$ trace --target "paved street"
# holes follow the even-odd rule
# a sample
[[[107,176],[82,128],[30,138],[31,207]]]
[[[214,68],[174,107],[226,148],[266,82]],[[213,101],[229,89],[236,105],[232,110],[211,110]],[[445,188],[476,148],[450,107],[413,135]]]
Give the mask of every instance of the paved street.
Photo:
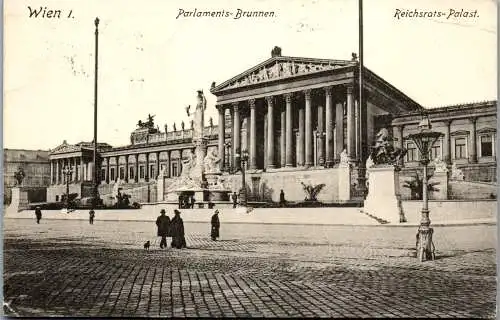
[[[209,241],[209,223],[185,223],[188,250],[159,250],[155,223],[98,221],[92,226],[84,221],[42,220],[40,226],[32,219],[4,219],[4,299],[8,306],[3,308],[13,315],[28,316],[54,315],[91,316],[242,317],[470,317],[494,318],[496,303],[496,227],[491,225],[436,227],[434,240],[438,260],[419,264],[415,257],[415,227],[308,226],[284,225],[225,224],[222,216],[221,241]],[[152,241],[152,249],[148,252],[141,248],[146,239]]]

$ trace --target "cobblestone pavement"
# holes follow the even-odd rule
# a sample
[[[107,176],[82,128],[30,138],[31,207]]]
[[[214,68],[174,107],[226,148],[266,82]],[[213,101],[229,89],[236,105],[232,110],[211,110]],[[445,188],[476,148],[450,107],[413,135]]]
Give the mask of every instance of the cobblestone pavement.
[[[186,223],[188,250],[159,249],[154,223],[136,222],[98,222],[91,226],[83,221],[43,221],[40,225],[25,219],[6,219],[4,223],[4,302],[4,311],[11,315],[30,316],[52,315],[69,316],[250,317],[470,317],[494,318],[496,305],[496,226],[435,227],[435,242],[438,260],[418,264],[415,257],[415,228],[376,226],[372,227],[326,226],[256,225],[222,224],[220,242],[209,241],[209,224]],[[152,249],[148,252],[141,248],[146,240],[152,241]]]

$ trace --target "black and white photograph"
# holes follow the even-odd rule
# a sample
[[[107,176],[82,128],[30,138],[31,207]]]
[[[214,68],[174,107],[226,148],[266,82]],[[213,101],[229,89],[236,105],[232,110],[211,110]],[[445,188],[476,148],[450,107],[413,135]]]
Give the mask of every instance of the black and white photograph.
[[[492,0],[247,0],[169,0],[4,0],[3,137],[3,317],[282,318],[497,318],[497,2]]]

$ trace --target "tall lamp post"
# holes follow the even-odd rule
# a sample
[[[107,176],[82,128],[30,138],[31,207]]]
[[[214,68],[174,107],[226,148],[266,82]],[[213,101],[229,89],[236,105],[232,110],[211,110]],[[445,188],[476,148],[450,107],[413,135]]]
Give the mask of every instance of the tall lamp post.
[[[96,209],[95,208],[98,202],[98,179],[97,156],[97,106],[98,72],[98,40],[99,30],[98,32],[99,19],[97,16],[94,22],[95,26],[95,63],[94,86],[94,136],[93,143],[94,141],[93,160],[93,190],[92,205],[92,209]]]
[[[249,155],[247,150],[246,149],[242,151],[241,155],[236,153],[235,157],[240,158],[241,165],[242,179],[242,192],[240,196],[240,203],[241,205],[246,207],[247,205],[247,191],[245,181],[245,175],[246,165],[248,161]]]
[[[66,209],[69,209],[69,181],[73,171],[70,166],[66,166],[62,171],[65,177],[66,183]]]
[[[443,133],[431,131],[431,123],[428,117],[424,117],[418,126],[421,132],[409,135],[409,138],[414,141],[421,155],[421,162],[423,166],[423,188],[422,192],[423,198],[423,206],[421,212],[422,213],[421,220],[417,235],[417,257],[421,262],[434,259],[434,246],[432,240],[433,228],[430,228],[430,224],[428,204],[428,191],[427,166],[430,162],[429,157],[429,152],[434,144],[442,135]]]

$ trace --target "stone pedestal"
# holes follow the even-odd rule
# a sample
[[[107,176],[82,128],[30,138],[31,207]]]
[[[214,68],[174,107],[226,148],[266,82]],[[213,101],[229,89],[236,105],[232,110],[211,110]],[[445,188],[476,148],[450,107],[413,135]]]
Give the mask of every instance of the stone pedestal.
[[[202,190],[198,190],[200,191],[195,191],[194,194],[195,203],[199,203],[204,201],[204,191]]]
[[[24,189],[19,187],[16,187],[12,188],[12,198],[11,203],[7,209],[7,210],[15,212],[19,212],[28,208],[28,195],[27,191],[23,190]]]
[[[346,201],[350,200],[351,196],[351,170],[349,165],[345,166],[339,166],[338,171],[338,190],[339,194],[338,197],[339,201]]]
[[[364,212],[374,216],[385,220],[389,222],[399,222],[401,210],[399,200],[399,175],[393,166],[377,166],[368,169],[369,178],[368,179],[368,187],[369,189],[367,197],[364,203]]]
[[[439,182],[439,184],[435,185],[435,188],[439,190],[440,191],[434,191],[429,193],[431,199],[438,200],[447,200],[448,198],[448,173],[446,172],[434,172],[433,176],[432,177],[428,183]]]

